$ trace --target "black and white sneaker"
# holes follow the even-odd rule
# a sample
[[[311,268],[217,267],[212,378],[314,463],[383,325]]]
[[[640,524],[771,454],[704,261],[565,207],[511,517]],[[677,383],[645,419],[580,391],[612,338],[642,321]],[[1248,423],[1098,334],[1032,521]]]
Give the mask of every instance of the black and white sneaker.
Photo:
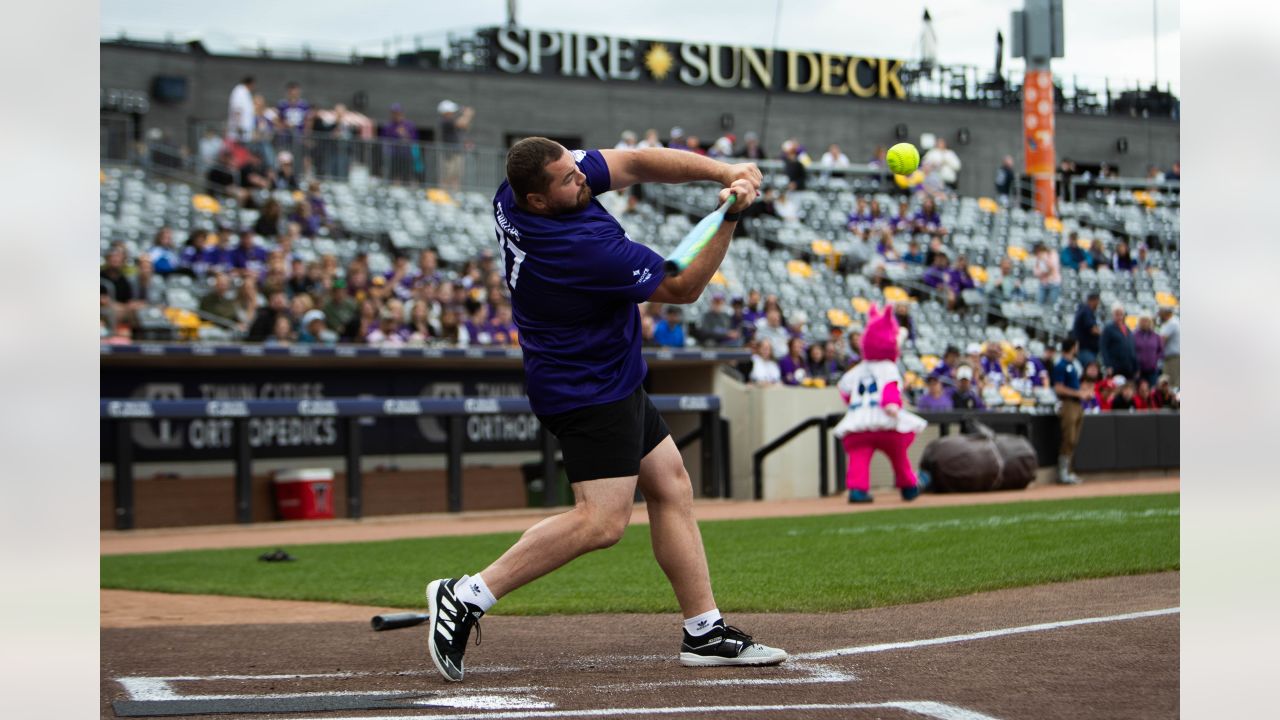
[[[461,681],[463,677],[463,657],[472,626],[477,630],[477,646],[481,638],[478,620],[484,613],[477,607],[459,600],[453,591],[458,579],[439,579],[429,583],[426,589],[429,612],[429,634],[428,639],[431,658],[444,678],[451,681]]]
[[[789,657],[785,651],[754,642],[753,638],[735,627],[726,625],[718,620],[710,632],[696,637],[684,632],[680,658],[681,664],[685,666],[716,666],[739,665],[756,666],[780,664]]]

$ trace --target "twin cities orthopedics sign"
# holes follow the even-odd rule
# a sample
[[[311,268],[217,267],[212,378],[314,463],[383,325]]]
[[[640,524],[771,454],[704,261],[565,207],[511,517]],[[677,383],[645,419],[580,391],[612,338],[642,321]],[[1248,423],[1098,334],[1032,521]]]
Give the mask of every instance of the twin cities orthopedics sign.
[[[658,41],[522,28],[500,28],[481,32],[491,40],[492,69],[503,73],[630,82],[672,83],[692,87],[710,87],[780,91],[866,98],[905,99],[905,91],[899,75],[903,64],[901,60],[809,51],[765,49],[708,43]]]

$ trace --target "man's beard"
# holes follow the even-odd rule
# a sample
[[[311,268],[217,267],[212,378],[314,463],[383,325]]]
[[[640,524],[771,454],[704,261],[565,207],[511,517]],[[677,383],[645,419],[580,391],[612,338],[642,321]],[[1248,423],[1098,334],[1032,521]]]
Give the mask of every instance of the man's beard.
[[[592,195],[589,185],[584,184],[582,189],[577,198],[576,202],[571,205],[557,208],[553,211],[555,215],[569,214],[579,212],[584,209],[589,205]]]

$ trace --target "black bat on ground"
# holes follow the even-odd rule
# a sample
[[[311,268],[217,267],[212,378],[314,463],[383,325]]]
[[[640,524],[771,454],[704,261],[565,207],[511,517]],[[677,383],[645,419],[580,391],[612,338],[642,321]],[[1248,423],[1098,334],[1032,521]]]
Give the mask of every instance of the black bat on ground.
[[[393,614],[377,615],[371,619],[372,630],[383,631],[416,626],[429,620],[429,614],[425,613],[406,612]]]

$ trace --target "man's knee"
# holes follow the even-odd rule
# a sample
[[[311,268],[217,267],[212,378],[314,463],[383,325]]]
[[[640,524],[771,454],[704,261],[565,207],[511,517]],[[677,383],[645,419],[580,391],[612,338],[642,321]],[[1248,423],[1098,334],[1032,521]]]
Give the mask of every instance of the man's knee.
[[[597,509],[591,513],[589,526],[590,530],[590,544],[593,549],[601,549],[610,547],[616,544],[621,540],[630,522],[631,508],[609,510]]]

